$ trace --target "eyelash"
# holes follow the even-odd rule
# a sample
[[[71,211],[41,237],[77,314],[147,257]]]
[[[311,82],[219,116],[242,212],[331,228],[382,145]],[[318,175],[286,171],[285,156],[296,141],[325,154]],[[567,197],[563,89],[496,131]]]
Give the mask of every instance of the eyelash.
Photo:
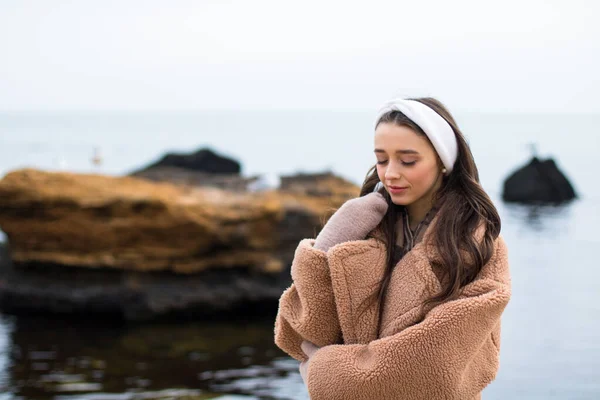
[[[401,162],[403,165],[409,167],[415,165],[416,161],[411,161],[413,162]],[[378,161],[377,164],[382,165],[386,163],[387,163],[387,159],[386,161]]]

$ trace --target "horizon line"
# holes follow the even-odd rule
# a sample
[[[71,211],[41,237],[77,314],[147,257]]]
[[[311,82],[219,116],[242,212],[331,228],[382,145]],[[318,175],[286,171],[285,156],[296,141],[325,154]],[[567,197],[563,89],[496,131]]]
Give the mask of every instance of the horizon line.
[[[313,107],[249,107],[245,108],[225,107],[216,107],[212,108],[53,108],[40,109],[42,108],[0,109],[0,114],[70,114],[74,113],[85,114],[125,113],[129,114],[144,113],[160,113],[169,114],[192,113],[221,112],[280,112],[301,111],[324,112],[349,112],[376,113],[376,108],[367,108],[349,107],[345,108]],[[550,114],[567,115],[600,115],[600,110],[555,110],[549,109],[543,110],[529,109],[478,109],[456,108],[450,111],[454,114],[492,114],[496,115],[509,114],[519,114],[528,115],[539,114],[546,115]]]

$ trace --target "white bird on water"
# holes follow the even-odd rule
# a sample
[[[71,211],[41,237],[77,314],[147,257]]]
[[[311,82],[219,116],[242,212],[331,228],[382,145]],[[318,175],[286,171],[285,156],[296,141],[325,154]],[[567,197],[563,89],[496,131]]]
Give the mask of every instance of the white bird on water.
[[[94,150],[94,154],[91,160],[93,165],[97,167],[101,166],[103,161],[99,147],[95,147]]]

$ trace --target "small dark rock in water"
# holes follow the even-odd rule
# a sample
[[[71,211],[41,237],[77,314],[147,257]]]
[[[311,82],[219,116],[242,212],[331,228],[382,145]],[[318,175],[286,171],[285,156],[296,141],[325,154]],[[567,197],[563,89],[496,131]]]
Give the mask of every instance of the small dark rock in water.
[[[159,182],[197,186],[206,186],[241,192],[247,191],[250,185],[259,179],[259,176],[245,177],[240,175],[241,168],[240,163],[236,161],[217,154],[206,147],[193,153],[187,154],[167,154],[159,161],[132,172],[128,175],[138,178]]]
[[[507,202],[514,202],[528,204],[556,204],[566,202],[578,198],[572,185],[566,177],[558,168],[555,162],[552,158],[544,160],[533,157],[530,162],[513,173],[504,181],[503,194],[503,200]]]
[[[241,164],[234,160],[217,154],[207,148],[203,148],[195,152],[187,154],[169,153],[165,155],[157,162],[149,165],[139,170],[132,173],[132,175],[140,172],[159,167],[176,167],[194,171],[216,174],[239,174],[241,170]]]

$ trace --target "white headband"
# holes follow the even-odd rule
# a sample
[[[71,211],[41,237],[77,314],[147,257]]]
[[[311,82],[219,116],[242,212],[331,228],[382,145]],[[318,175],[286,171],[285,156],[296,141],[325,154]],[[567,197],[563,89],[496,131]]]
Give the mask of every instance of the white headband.
[[[386,103],[379,111],[376,121],[378,122],[384,113],[394,110],[400,111],[407,117],[418,125],[426,134],[430,140],[446,169],[448,175],[452,170],[458,153],[457,141],[453,130],[446,120],[430,107],[418,101],[402,99],[395,99]]]

